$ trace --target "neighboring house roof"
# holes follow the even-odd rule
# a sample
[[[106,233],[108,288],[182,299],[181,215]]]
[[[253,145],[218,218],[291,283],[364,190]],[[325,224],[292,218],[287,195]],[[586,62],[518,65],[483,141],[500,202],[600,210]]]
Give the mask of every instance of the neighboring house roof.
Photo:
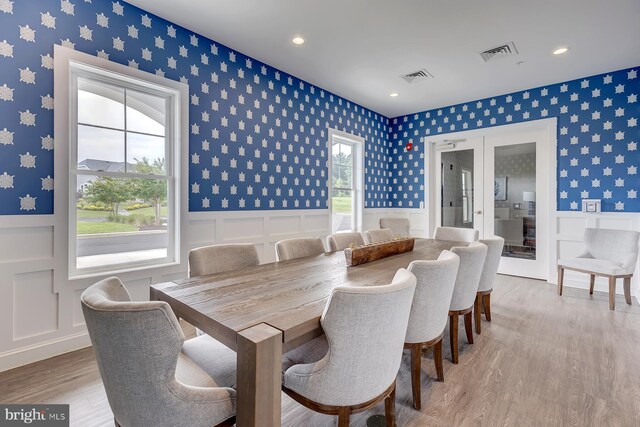
[[[125,162],[113,162],[104,160],[92,159],[86,159],[79,162],[78,165],[78,169],[86,169],[96,171],[121,172],[124,172],[125,166]],[[135,171],[136,165],[127,162],[127,169],[130,171]]]

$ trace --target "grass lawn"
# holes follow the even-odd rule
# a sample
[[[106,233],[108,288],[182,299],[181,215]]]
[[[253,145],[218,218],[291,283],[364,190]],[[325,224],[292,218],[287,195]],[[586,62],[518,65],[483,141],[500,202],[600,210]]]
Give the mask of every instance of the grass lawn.
[[[335,213],[350,213],[352,209],[351,202],[351,197],[332,197],[332,208]]]
[[[109,222],[77,222],[77,235],[86,234],[93,234],[106,233],[123,232],[138,231],[137,227],[131,224],[125,224]]]

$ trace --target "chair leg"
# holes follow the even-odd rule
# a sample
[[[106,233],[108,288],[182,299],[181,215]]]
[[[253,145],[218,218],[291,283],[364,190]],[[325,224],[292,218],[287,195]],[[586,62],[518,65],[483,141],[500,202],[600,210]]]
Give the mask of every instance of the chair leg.
[[[418,344],[414,344],[411,348],[411,377],[412,387],[413,401],[413,405],[416,410],[421,410],[421,365],[422,347]]]
[[[610,310],[615,310],[615,296],[616,280],[615,276],[609,276],[609,306]]]
[[[450,314],[449,319],[450,317],[450,342],[452,358],[452,362],[457,365],[458,361],[458,314]]]
[[[491,318],[490,299],[490,293],[483,295],[483,305],[484,309],[485,317],[488,322],[491,322]]]
[[[630,288],[631,284],[631,277],[627,277],[623,279],[624,289],[624,294],[626,302],[629,305],[633,304],[632,303]]]
[[[385,399],[385,409],[386,427],[395,427],[396,424],[395,419],[395,385],[390,393]]]
[[[593,295],[594,290],[595,280],[596,276],[592,274],[590,276],[590,295]]]
[[[558,295],[562,296],[563,286],[564,271],[563,267],[559,266],[558,267]]]
[[[114,416],[114,421],[115,427],[121,427],[121,426],[115,417]]]
[[[338,419],[338,426],[341,427],[349,427],[350,419],[350,412],[351,408],[349,407],[341,407],[339,408]]]
[[[474,316],[476,333],[479,335],[481,334],[481,301],[483,297],[482,295],[478,293],[475,300],[474,305]]]
[[[443,368],[442,345],[443,339],[442,341],[442,337],[434,346],[434,360],[437,376],[438,382],[443,382],[444,380]]]
[[[469,344],[474,344],[473,333],[472,319],[473,315],[472,310],[464,315],[465,331],[466,332],[467,340]]]

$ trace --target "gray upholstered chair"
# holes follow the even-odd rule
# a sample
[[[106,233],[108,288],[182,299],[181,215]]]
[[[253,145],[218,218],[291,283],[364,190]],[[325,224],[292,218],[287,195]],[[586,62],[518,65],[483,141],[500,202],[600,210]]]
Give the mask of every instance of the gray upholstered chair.
[[[479,237],[479,231],[474,229],[469,228],[449,227],[436,227],[433,238],[440,240],[444,240],[466,242],[470,242],[477,241]]]
[[[376,243],[380,243],[392,241],[394,237],[393,232],[389,229],[373,229],[364,232],[364,239],[367,244]]]
[[[387,426],[395,426],[395,381],[401,363],[403,344],[409,318],[416,280],[415,275],[404,269],[399,269],[391,284],[382,286],[338,287],[334,289],[321,318],[321,324],[326,335],[310,342],[288,353],[283,356],[283,390],[292,398],[303,405],[320,413],[338,415],[339,426],[348,426],[350,414],[368,409],[384,398]]]
[[[622,277],[624,286],[624,293],[627,304],[631,305],[631,294],[630,290],[631,280],[638,258],[640,233],[635,231],[587,228],[584,233],[584,238],[586,250],[576,258],[562,259],[558,260],[558,293],[562,296],[564,273],[564,269],[579,271],[590,275],[590,294],[593,294],[596,275],[608,278],[609,284],[609,310],[615,310],[615,294],[616,280]]]
[[[380,218],[380,229],[390,229],[395,237],[397,236],[404,237],[409,237],[410,229],[410,223],[409,219],[405,218]]]
[[[278,241],[275,246],[277,259],[279,261],[283,261],[300,258],[320,255],[324,253],[325,251],[324,245],[321,238],[294,238]]]
[[[434,359],[438,381],[444,381],[442,361],[442,340],[448,317],[448,314],[460,260],[457,255],[449,251],[443,251],[437,260],[412,261],[408,268],[417,278],[416,288],[412,305],[410,318],[405,339],[405,348],[411,349],[411,377],[414,407],[417,411],[421,409],[421,358],[423,348],[434,348]]]
[[[352,243],[357,246],[364,245],[364,240],[361,233],[357,232],[348,232],[344,233],[338,233],[328,236],[328,241],[330,253],[331,252],[342,250],[349,247]]]
[[[505,241],[501,236],[494,236],[484,239],[480,239],[479,242],[484,244],[488,247],[484,264],[477,291],[474,311],[475,319],[476,333],[481,335],[481,308],[484,309],[485,316],[487,321],[491,322],[490,299],[490,295],[497,277],[497,273]]]
[[[117,426],[197,426],[232,425],[234,421],[236,393],[232,387],[236,380],[235,353],[208,336],[203,336],[186,341],[176,317],[167,303],[158,301],[144,302],[132,302],[127,291],[119,279],[113,277],[100,281],[84,291],[81,296],[82,309],[110,406]]]
[[[468,247],[454,247],[450,250],[460,257],[460,263],[457,275],[449,311],[450,329],[450,343],[453,363],[458,364],[458,321],[460,315],[464,315],[465,329],[468,343],[473,345],[472,312],[477,293],[480,277],[482,272],[487,251],[487,245],[477,242],[471,242]]]
[[[197,248],[190,251],[188,256],[189,266],[189,277],[219,273],[240,269],[251,266],[260,265],[260,259],[256,248],[254,244],[221,244]]]

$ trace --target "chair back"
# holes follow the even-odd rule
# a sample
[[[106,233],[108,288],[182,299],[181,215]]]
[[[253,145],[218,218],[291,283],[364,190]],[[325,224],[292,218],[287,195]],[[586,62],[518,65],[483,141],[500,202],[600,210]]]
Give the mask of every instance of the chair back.
[[[393,232],[389,229],[373,229],[364,232],[364,239],[367,244],[375,243],[379,243],[392,241],[394,237]]]
[[[352,243],[357,246],[364,245],[364,240],[361,233],[357,232],[348,232],[346,233],[338,233],[328,236],[329,250],[331,252],[342,250],[349,247]]]
[[[184,336],[175,316],[166,302],[155,301],[149,302],[131,302],[129,294],[119,279],[113,277],[98,282],[85,290],[81,296],[82,309],[110,406],[116,419],[123,425],[145,425],[142,420],[149,419],[152,413],[156,421],[162,418],[157,415],[166,413],[173,399],[168,386],[171,381],[175,381],[176,363],[184,340]]]
[[[407,343],[423,343],[434,339],[443,333],[447,322],[449,309],[460,261],[458,255],[446,250],[440,254],[438,260],[423,260],[411,262],[408,268],[417,278],[417,282],[412,305],[410,318],[405,341]]]
[[[584,237],[587,252],[592,258],[622,262],[630,275],[634,270],[638,257],[640,233],[636,231],[607,229],[585,228]]]
[[[213,274],[240,269],[246,267],[260,265],[260,260],[255,244],[221,244],[197,248],[190,251],[188,256],[189,266],[189,277]]]
[[[480,239],[479,242],[485,244],[487,247],[487,252],[478,288],[478,292],[483,291],[488,291],[492,290],[495,282],[505,240],[499,236],[494,236],[484,239]]]
[[[409,219],[405,218],[380,218],[380,229],[390,229],[392,232],[394,237],[398,236],[403,237],[409,237],[410,231],[410,223]]]
[[[279,241],[275,245],[277,260],[282,261],[306,257],[319,255],[325,252],[324,246],[321,238],[296,238],[292,239],[288,239]]]
[[[479,231],[474,229],[469,228],[451,227],[436,227],[433,238],[435,239],[442,240],[469,242],[477,241],[479,237]]]
[[[487,251],[487,245],[477,242],[471,242],[468,247],[454,247],[450,250],[459,256],[460,262],[450,306],[450,310],[464,310],[472,307],[475,300],[480,278],[482,272]]]

